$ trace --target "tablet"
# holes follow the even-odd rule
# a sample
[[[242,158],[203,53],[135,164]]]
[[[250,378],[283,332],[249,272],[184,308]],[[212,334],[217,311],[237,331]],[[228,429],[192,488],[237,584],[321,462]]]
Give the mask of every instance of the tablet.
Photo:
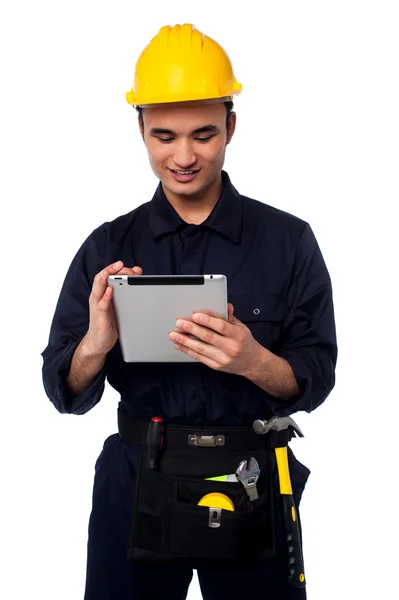
[[[173,341],[169,339],[169,331],[177,331],[176,322],[177,318],[191,319],[193,312],[210,312],[224,320],[228,319],[227,300],[227,281],[225,275],[215,274],[213,275],[174,275],[108,276],[108,283],[113,289],[113,302],[123,359],[127,362],[198,362],[191,357],[175,348]]]

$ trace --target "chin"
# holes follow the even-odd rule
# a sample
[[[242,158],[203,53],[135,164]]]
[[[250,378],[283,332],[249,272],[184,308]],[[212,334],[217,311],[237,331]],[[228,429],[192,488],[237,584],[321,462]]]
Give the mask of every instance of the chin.
[[[184,195],[189,195],[196,194],[201,191],[207,187],[207,183],[203,181],[201,175],[194,180],[192,182],[182,183],[175,181],[172,176],[168,174],[162,181],[163,184],[175,194]]]
[[[204,185],[199,185],[194,182],[190,184],[181,184],[174,182],[170,184],[165,182],[165,186],[171,190],[174,194],[182,196],[191,196],[199,193],[204,189]]]

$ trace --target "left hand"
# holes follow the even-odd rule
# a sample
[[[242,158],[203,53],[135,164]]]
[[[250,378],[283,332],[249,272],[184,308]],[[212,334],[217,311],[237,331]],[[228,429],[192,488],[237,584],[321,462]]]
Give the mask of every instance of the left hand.
[[[170,332],[169,337],[175,344],[176,349],[189,355],[213,369],[247,377],[254,360],[254,355],[259,347],[258,343],[253,337],[250,329],[233,315],[234,309],[233,305],[228,303],[228,321],[203,313],[193,313],[192,321],[184,320],[177,320],[176,327],[183,332]],[[199,340],[191,338],[188,334],[196,336]]]

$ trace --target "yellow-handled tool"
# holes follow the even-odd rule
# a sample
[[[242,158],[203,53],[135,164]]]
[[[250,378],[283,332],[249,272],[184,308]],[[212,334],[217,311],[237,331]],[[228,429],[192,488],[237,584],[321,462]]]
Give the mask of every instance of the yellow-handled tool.
[[[262,435],[271,431],[282,432],[286,431],[289,435],[285,436],[286,445],[275,447],[275,449],[284,522],[285,526],[288,551],[288,578],[290,583],[297,587],[304,587],[306,583],[302,550],[297,511],[295,506],[289,470],[288,455],[287,445],[291,436],[296,434],[300,437],[304,437],[302,432],[291,417],[274,417],[268,421],[264,420],[256,420],[253,424],[253,429],[257,434]]]

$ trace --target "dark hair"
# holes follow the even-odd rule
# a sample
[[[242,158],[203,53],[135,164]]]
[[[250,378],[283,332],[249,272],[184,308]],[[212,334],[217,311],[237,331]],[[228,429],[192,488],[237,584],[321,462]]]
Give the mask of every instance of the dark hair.
[[[227,132],[229,131],[230,119],[232,111],[233,111],[234,105],[233,101],[225,101],[224,104],[226,108],[226,126]],[[143,130],[144,132],[144,125],[142,109],[140,106],[135,106],[136,110],[137,110],[140,121]]]

